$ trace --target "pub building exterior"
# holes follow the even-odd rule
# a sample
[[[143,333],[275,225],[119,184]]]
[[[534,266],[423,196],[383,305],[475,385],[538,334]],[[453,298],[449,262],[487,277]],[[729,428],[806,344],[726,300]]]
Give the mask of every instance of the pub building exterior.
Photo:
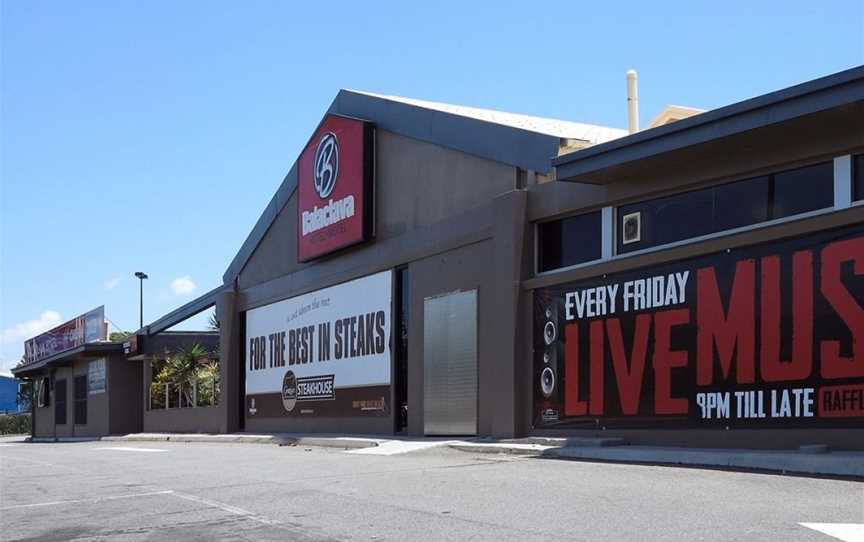
[[[226,431],[483,436],[616,436],[638,444],[779,448],[819,443],[839,449],[864,448],[864,70],[860,67],[672,122],[668,113],[646,130],[636,132],[345,90],[341,90],[223,276],[223,285],[138,331],[149,338],[214,304],[219,322],[222,387],[218,426]]]
[[[178,392],[173,409],[157,408],[149,401],[152,366],[160,359],[186,345],[197,344],[209,352],[217,352],[219,335],[214,332],[167,331],[157,335],[145,336],[133,335],[124,341],[110,341],[104,306],[99,306],[25,342],[24,362],[12,370],[16,377],[31,382],[32,438],[41,440],[88,439],[111,435],[147,432],[207,431],[212,432],[226,431],[219,423],[222,418],[219,404],[198,408],[176,408],[183,400]]]

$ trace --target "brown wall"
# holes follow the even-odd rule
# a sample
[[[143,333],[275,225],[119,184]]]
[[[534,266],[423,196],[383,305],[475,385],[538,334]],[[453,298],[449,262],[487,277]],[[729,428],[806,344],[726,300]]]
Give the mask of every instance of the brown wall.
[[[514,189],[517,169],[448,149],[381,130],[377,133],[376,192],[376,238],[373,243],[349,249],[311,264],[296,263],[297,219],[296,197],[292,195],[240,274],[238,284],[241,290],[289,275],[303,269],[309,269],[308,273],[295,278],[295,290],[329,284],[328,276],[338,277],[348,270],[354,270],[354,276],[362,276],[355,270],[372,267],[390,268],[394,262],[407,263],[404,244],[405,236],[418,237],[427,229],[431,235],[427,243],[451,239],[456,231],[448,231],[444,236],[433,233],[446,225],[441,222],[459,216],[469,232],[477,231],[478,221],[485,221],[488,228],[491,224],[491,215],[471,218],[488,206],[493,196]],[[375,264],[384,251],[389,262],[381,266]],[[315,280],[308,280],[307,275],[315,276]]]
[[[377,133],[376,222],[377,235],[375,241],[305,265],[296,263],[296,205],[293,195],[239,276],[236,308],[238,312],[408,263],[411,285],[411,325],[408,363],[409,433],[423,433],[422,408],[423,382],[423,298],[460,289],[478,289],[478,311],[481,316],[478,330],[479,382],[479,429],[484,435],[492,432],[496,397],[512,402],[512,393],[495,387],[497,367],[493,358],[494,338],[493,322],[482,314],[492,314],[494,295],[492,282],[494,250],[491,241],[495,218],[494,197],[513,190],[518,175],[515,168],[383,131]],[[246,431],[293,431],[306,432],[393,433],[393,415],[380,418],[246,419]],[[227,361],[226,367],[243,371],[239,355]],[[246,342],[238,330],[226,330],[239,344]]]
[[[95,437],[109,434],[109,392],[107,388],[105,392],[96,394],[87,394],[87,424],[76,424],[74,416],[74,376],[87,375],[89,360],[75,360],[70,367],[61,367],[57,369],[54,377],[55,387],[58,380],[65,379],[67,388],[67,423],[63,425],[56,425],[56,437]],[[106,379],[110,378],[111,364],[106,361]],[[52,399],[52,405],[56,398],[56,391]]]
[[[108,392],[110,407],[110,434],[125,434],[138,432],[142,431],[142,403],[141,399],[142,377],[139,362],[126,360],[122,355],[110,359],[108,374]]]
[[[36,419],[35,437],[69,438],[74,437],[98,437],[113,434],[141,432],[140,387],[140,369],[136,363],[127,361],[121,354],[106,355],[106,389],[103,393],[87,394],[87,424],[75,424],[74,377],[80,375],[87,376],[89,363],[95,358],[76,359],[67,365],[44,371],[41,375],[53,374],[53,388],[50,397],[50,405],[44,408],[34,407]],[[67,387],[66,424],[55,425],[55,409],[58,380],[64,380]]]
[[[53,390],[50,395],[50,404],[46,407],[40,407],[36,406],[36,398],[34,394],[33,403],[33,410],[35,427],[34,436],[39,437],[54,437],[54,402],[55,398]],[[46,372],[34,377],[34,380],[43,378],[49,373]]]
[[[139,377],[138,383],[141,394],[138,406],[142,422],[139,431],[165,433],[222,433],[227,432],[225,412],[226,408],[224,399],[216,406],[205,407],[158,409],[149,410],[149,387],[152,375],[152,363],[148,360],[135,362],[129,362],[134,368]],[[223,384],[223,398],[225,393]]]

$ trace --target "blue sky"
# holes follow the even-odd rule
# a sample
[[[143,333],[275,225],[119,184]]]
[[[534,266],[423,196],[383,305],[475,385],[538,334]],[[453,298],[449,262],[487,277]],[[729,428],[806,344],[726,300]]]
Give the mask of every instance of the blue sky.
[[[23,339],[103,303],[109,318],[124,330],[137,328],[137,269],[150,273],[145,288],[145,318],[148,322],[221,283],[222,274],[336,93],[342,87],[626,128],[625,70],[639,70],[642,121],[647,123],[666,103],[714,108],[864,63],[864,2],[858,0],[749,2],[516,3],[296,2],[143,1],[79,2],[4,0],[2,8],[2,92],[0,110],[0,372],[20,358]],[[202,317],[189,326],[202,327]]]

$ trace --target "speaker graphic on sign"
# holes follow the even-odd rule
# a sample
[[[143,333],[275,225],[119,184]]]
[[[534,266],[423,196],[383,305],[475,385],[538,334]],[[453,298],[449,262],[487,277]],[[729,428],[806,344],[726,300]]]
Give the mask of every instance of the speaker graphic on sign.
[[[554,298],[537,297],[536,301],[543,314],[544,322],[540,336],[535,338],[535,356],[539,357],[539,362],[535,364],[535,394],[543,406],[540,415],[545,422],[559,420],[559,412],[563,399],[561,391],[563,387],[563,346],[562,342],[563,322],[560,316],[561,312],[558,301]]]

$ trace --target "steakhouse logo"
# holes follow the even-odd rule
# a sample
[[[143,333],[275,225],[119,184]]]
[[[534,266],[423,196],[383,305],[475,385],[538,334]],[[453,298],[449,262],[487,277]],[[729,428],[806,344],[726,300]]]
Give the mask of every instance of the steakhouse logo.
[[[308,377],[299,378],[297,382],[298,396],[298,400],[302,401],[315,400],[331,400],[335,398],[334,387],[334,375],[324,375],[320,376]]]
[[[312,211],[302,211],[302,235],[305,236],[319,230],[347,219],[353,217],[355,213],[355,199],[352,194],[334,202],[331,198],[328,203],[322,207],[314,206]]]
[[[282,397],[283,406],[287,412],[293,412],[297,402],[305,401],[330,400],[335,399],[335,391],[334,386],[335,374],[307,377],[296,377],[293,371],[289,370],[285,374],[283,378]]]

